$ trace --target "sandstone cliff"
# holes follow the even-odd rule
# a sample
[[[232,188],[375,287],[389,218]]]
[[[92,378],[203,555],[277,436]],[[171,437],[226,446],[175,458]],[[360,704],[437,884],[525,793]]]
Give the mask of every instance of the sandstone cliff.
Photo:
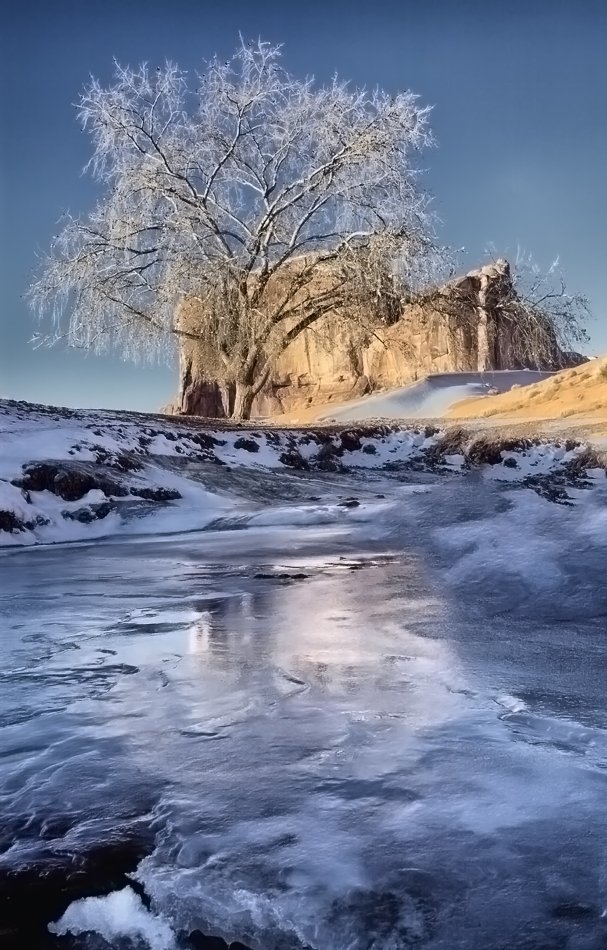
[[[330,315],[301,334],[276,361],[271,378],[254,403],[253,416],[273,416],[318,404],[337,403],[374,391],[401,386],[429,374],[453,371],[477,371],[525,367],[533,364],[524,341],[517,338],[510,323],[500,318],[500,303],[512,290],[509,264],[501,260],[469,273],[415,302],[403,302],[394,321],[378,320],[373,330],[361,344],[360,329],[349,331],[343,320],[332,320]],[[180,356],[180,384],[177,402],[171,409],[177,413],[217,417],[227,416],[228,388],[222,380],[213,376],[203,350],[194,340],[185,339]],[[567,362],[555,343],[550,357],[542,368],[558,368]],[[182,322],[192,318],[185,311]]]

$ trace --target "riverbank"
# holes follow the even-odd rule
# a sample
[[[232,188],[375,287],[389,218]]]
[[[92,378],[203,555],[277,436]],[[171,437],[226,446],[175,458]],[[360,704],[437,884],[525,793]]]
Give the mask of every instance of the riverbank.
[[[312,478],[355,478],[359,493],[366,494],[370,479],[405,477],[412,473],[436,476],[477,473],[486,478],[533,489],[554,501],[572,503],[577,492],[605,480],[607,456],[581,439],[578,431],[565,427],[536,429],[528,423],[486,425],[485,420],[466,421],[466,425],[447,426],[442,419],[283,428],[266,425],[235,426],[208,420],[120,412],[65,409],[4,401],[0,405],[0,436],[3,450],[0,465],[0,544],[16,545],[84,540],[124,533],[149,533],[207,528],[219,518],[234,517],[251,505],[270,508],[283,497],[316,495],[308,483]],[[345,517],[348,490],[345,481],[341,491],[329,484],[329,499],[317,498],[329,507],[324,516]],[[264,497],[257,497],[262,479],[270,477]]]

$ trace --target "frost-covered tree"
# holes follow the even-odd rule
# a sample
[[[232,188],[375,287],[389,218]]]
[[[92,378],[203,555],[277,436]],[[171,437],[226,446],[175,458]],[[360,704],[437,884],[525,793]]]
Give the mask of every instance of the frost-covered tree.
[[[325,86],[292,77],[281,67],[279,46],[242,43],[228,62],[212,59],[192,89],[187,74],[171,63],[157,69],[116,67],[115,82],[106,88],[94,79],[79,100],[79,117],[92,138],[93,154],[87,167],[105,189],[100,202],[86,218],[68,218],[30,291],[34,307],[55,320],[54,340],[102,351],[116,345],[127,357],[139,359],[168,352],[183,335],[199,340],[208,358],[209,371],[233,385],[233,417],[248,418],[254,398],[267,381],[273,361],[298,335],[328,314],[363,325],[393,297],[395,279],[411,289],[423,282],[433,264],[433,245],[426,198],[419,188],[414,155],[431,142],[427,111],[410,91],[394,94],[355,88],[336,79]],[[190,316],[186,322],[179,317],[186,305]]]
[[[585,326],[591,315],[590,307],[587,297],[580,293],[570,292],[560,267],[558,258],[545,270],[538,265],[531,255],[518,251],[514,262],[511,290],[500,304],[502,319],[510,324],[512,335],[526,365],[541,368],[551,367],[558,368],[576,356],[576,350],[589,342],[589,336]]]

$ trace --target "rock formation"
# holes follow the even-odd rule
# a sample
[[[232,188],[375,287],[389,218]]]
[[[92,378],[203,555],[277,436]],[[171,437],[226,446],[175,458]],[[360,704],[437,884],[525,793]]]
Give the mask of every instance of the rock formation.
[[[428,374],[453,371],[478,371],[520,368],[535,365],[523,340],[515,338],[511,322],[500,317],[500,303],[513,295],[509,263],[499,260],[468,274],[421,298],[403,302],[394,321],[378,320],[374,329],[361,345],[359,328],[349,330],[347,325],[328,316],[296,338],[277,360],[271,378],[254,403],[252,416],[273,416],[317,404],[338,403],[375,391],[404,385]],[[210,374],[203,350],[194,340],[184,339],[180,355],[180,383],[177,403],[169,408],[175,413],[217,417],[228,415],[229,391],[226,383]],[[565,359],[555,342],[552,355],[542,368],[556,368],[565,365]],[[187,329],[188,310],[180,318]]]

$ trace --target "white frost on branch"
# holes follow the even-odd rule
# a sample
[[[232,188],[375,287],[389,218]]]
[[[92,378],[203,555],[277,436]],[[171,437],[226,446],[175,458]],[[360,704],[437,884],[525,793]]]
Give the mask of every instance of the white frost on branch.
[[[259,390],[267,377],[269,361],[299,333],[329,312],[364,320],[374,297],[383,294],[385,274],[394,275],[410,289],[428,280],[435,260],[427,196],[419,188],[414,155],[432,142],[427,110],[410,91],[391,95],[381,90],[358,89],[336,79],[325,86],[290,76],[280,64],[280,48],[260,41],[251,45],[242,41],[233,58],[225,63],[212,59],[192,89],[188,75],[171,63],[157,69],[116,66],[115,81],[106,88],[94,79],[80,98],[79,117],[93,142],[93,153],[87,167],[104,188],[103,198],[86,218],[68,217],[30,292],[34,307],[53,316],[56,338],[101,351],[117,345],[128,358],[140,359],[168,351],[181,334],[199,338],[219,360],[224,376],[248,391]],[[199,327],[184,329],[177,318],[180,302],[192,299],[199,301]]]

